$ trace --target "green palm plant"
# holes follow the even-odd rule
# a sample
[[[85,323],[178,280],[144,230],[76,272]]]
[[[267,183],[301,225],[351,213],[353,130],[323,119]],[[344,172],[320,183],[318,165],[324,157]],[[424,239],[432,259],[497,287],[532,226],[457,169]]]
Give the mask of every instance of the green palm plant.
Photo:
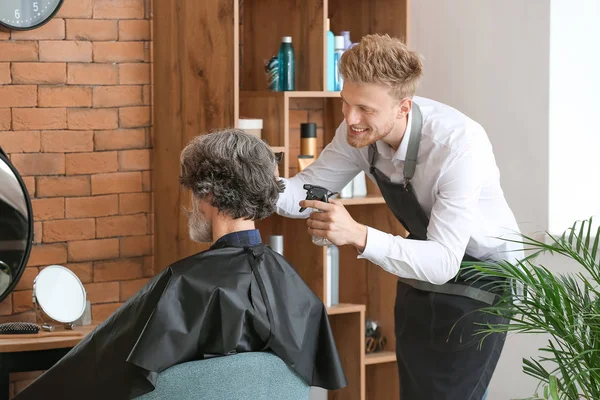
[[[592,231],[592,218],[576,223],[559,237],[548,234],[549,240],[541,241],[525,235],[518,240],[509,240],[522,244],[530,255],[522,261],[494,263],[469,263],[468,268],[473,268],[476,279],[493,277],[504,278],[504,294],[498,304],[484,309],[486,313],[508,317],[509,323],[483,325],[479,331],[482,341],[491,334],[500,332],[541,333],[550,335],[547,344],[539,350],[541,355],[536,359],[523,359],[523,372],[539,380],[538,393],[529,399],[576,400],[600,400],[600,254],[599,250],[600,228]],[[562,275],[554,274],[536,261],[539,254],[548,252],[568,257],[582,267],[581,271]]]

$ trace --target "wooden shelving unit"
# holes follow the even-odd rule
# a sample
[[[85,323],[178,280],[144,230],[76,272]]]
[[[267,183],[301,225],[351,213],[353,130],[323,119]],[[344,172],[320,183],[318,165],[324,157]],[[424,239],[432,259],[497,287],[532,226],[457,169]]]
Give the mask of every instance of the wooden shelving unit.
[[[396,362],[396,356],[395,352],[387,351],[382,351],[380,352],[370,353],[365,356],[365,365],[369,365],[380,364],[385,363]]]
[[[215,129],[237,126],[240,116],[263,119],[263,137],[275,152],[285,152],[279,175],[289,178],[297,172],[298,126],[290,126],[290,110],[305,101],[319,104],[323,127],[318,129],[319,150],[331,141],[342,119],[340,93],[326,91],[325,20],[330,17],[331,30],[336,34],[348,29],[354,42],[369,33],[385,33],[406,39],[408,32],[408,0],[306,0],[300,1],[258,0],[163,0],[154,4],[154,155],[155,263],[157,271],[176,260],[207,248],[211,244],[197,244],[188,239],[186,218],[182,210],[189,200],[178,187],[179,152],[194,136]],[[396,363],[393,315],[396,278],[364,259],[358,259],[355,248],[341,247],[340,252],[340,304],[327,309],[349,386],[344,389],[328,393],[329,400],[383,400],[400,398]],[[314,246],[306,230],[306,221],[273,216],[257,224],[264,239],[272,234],[282,234],[284,238],[284,254],[315,293],[322,298],[326,297],[325,274],[326,248]],[[341,200],[355,220],[386,232],[403,235],[404,231],[388,209],[376,186],[367,181],[367,196]],[[277,53],[282,36],[292,36],[296,60],[296,92],[273,92],[265,90],[264,62]],[[365,355],[365,318],[376,320],[388,342],[387,349],[379,353]]]

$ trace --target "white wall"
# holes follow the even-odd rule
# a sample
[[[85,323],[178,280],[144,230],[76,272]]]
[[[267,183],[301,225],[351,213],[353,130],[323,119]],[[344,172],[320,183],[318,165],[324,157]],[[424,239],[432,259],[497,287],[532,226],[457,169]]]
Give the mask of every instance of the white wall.
[[[551,0],[550,61],[550,164],[549,228],[551,232],[562,232],[576,220],[588,218],[593,215],[600,215],[600,185],[596,179],[600,154],[600,125],[596,122],[600,112],[600,0]]]
[[[550,0],[411,0],[409,46],[424,55],[425,73],[419,94],[451,105],[478,121],[486,130],[493,145],[504,191],[522,231],[530,233],[548,228],[549,165],[550,157],[549,120]],[[517,335],[509,337],[491,385],[488,400],[503,400],[530,396],[535,390],[536,382],[522,373],[521,358],[534,355],[544,339],[540,337]]]

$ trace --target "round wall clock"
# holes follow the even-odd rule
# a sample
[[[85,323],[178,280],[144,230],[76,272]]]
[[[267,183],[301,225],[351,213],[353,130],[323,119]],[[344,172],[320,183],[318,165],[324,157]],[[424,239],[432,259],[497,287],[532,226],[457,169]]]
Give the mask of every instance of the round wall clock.
[[[0,24],[12,30],[29,30],[34,29],[48,22],[59,10],[64,0],[0,0]]]

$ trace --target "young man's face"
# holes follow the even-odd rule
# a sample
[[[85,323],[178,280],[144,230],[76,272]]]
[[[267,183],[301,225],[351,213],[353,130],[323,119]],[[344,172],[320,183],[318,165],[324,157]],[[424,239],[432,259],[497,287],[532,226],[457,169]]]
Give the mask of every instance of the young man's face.
[[[389,88],[378,84],[357,84],[345,81],[341,94],[342,98],[342,109],[348,129],[347,136],[347,142],[357,149],[372,144],[390,134],[401,120],[400,116],[401,102],[391,96]]]

